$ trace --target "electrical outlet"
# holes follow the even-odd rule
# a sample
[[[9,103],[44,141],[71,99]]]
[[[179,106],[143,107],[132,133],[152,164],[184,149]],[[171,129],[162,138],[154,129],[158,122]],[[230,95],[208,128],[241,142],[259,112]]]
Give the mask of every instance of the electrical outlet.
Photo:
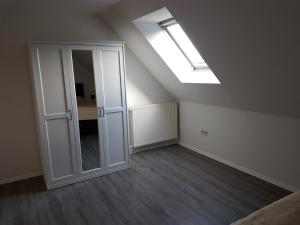
[[[208,131],[206,130],[201,130],[201,135],[206,136],[208,136]]]

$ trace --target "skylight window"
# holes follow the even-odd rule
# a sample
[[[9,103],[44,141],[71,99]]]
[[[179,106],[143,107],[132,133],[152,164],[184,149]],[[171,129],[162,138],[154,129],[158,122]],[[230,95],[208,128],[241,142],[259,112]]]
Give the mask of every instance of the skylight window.
[[[159,24],[163,30],[165,30],[175,43],[182,53],[190,63],[194,70],[201,69],[208,69],[207,65],[193,44],[180,25],[173,19],[169,19],[169,20],[161,22]]]
[[[206,63],[202,57],[182,28],[173,18],[173,17],[166,7],[163,8],[132,21],[135,25],[142,33],[146,39],[148,41],[164,62],[178,79],[182,83],[191,83],[214,84],[220,84],[220,82]]]

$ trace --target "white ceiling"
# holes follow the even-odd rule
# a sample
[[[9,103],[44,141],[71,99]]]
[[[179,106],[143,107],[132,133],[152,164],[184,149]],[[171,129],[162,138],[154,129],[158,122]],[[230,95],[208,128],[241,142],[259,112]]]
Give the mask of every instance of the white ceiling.
[[[6,13],[10,13],[14,11],[18,11],[43,10],[51,10],[66,11],[86,13],[98,13],[103,11],[107,9],[120,1],[121,0],[0,0],[0,14]]]

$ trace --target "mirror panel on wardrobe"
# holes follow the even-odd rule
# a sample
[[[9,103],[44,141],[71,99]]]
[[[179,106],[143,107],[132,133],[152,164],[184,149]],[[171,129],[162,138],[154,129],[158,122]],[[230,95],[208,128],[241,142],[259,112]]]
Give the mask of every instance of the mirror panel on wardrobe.
[[[76,95],[77,109],[78,114],[79,138],[80,142],[82,171],[84,172],[99,168],[101,167],[100,153],[99,132],[98,116],[97,99],[95,80],[94,68],[93,61],[93,50],[72,50],[72,57],[74,77]]]

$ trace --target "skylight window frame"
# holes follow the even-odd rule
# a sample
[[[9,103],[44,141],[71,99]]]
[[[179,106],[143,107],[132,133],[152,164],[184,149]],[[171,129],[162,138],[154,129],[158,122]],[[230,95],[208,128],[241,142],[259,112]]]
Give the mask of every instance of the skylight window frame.
[[[190,64],[192,67],[194,71],[199,70],[207,70],[209,69],[208,65],[204,62],[203,64],[205,65],[201,66],[196,66],[185,51],[184,50],[177,41],[176,39],[168,29],[168,27],[173,25],[178,24],[179,26],[179,24],[174,18],[170,18],[170,19],[165,20],[159,23],[158,24],[162,30],[166,32],[173,41],[178,48]],[[198,51],[197,48],[196,50]]]

